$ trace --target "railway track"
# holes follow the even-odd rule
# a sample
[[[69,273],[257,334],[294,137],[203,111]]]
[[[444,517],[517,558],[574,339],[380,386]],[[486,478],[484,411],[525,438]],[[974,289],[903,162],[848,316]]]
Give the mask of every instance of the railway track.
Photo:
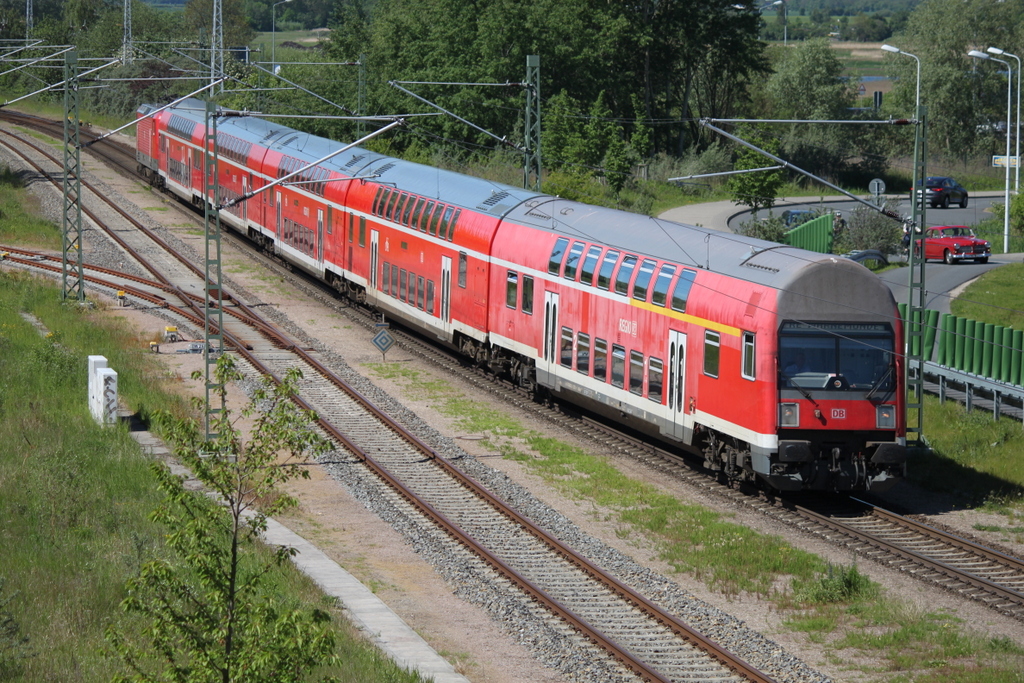
[[[254,374],[279,376],[288,367],[301,366],[303,373],[299,402],[321,414],[319,427],[338,444],[338,449],[372,469],[410,511],[430,521],[436,532],[473,554],[471,560],[522,595],[522,611],[529,612],[565,643],[566,651],[584,652],[594,674],[603,679],[662,681],[690,680],[767,682],[772,679],[561,542],[482,487],[369,402],[310,353],[235,297],[227,296],[226,305],[235,315],[225,317],[224,339],[229,349],[241,357]],[[111,273],[90,275],[90,285],[128,292],[128,297],[162,307],[198,326],[204,285],[190,259],[168,253],[169,245],[154,242],[145,227],[121,211],[118,216],[130,224],[106,228],[106,218],[97,211],[89,218],[119,240],[120,248],[154,276],[152,280],[135,276],[133,285]],[[20,155],[47,157],[46,151],[26,140],[4,143]],[[108,199],[91,187],[82,201],[91,205]],[[37,158],[32,160],[41,176],[54,176]],[[29,260],[11,256],[11,263]]]

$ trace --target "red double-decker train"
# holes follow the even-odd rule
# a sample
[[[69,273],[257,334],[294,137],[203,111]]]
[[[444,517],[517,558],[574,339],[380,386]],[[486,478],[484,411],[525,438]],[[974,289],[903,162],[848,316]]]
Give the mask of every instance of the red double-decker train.
[[[873,273],[852,261],[769,242],[590,205],[410,162],[354,147],[220,213],[222,222],[353,298],[438,339],[523,386],[557,396],[658,439],[703,453],[707,465],[738,481],[761,481],[778,490],[886,490],[904,475],[906,458],[901,324],[891,292]],[[137,111],[139,170],[184,199],[199,205],[246,196],[341,149],[344,145],[255,117],[220,118],[216,129],[218,198],[204,197],[205,102],[189,99],[163,111],[146,104]]]

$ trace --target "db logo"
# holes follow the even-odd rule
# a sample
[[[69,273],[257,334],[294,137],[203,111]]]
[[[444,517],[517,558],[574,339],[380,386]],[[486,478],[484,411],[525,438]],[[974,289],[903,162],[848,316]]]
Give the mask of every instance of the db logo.
[[[831,415],[832,419],[846,419],[846,413],[845,409],[839,408],[832,408]]]

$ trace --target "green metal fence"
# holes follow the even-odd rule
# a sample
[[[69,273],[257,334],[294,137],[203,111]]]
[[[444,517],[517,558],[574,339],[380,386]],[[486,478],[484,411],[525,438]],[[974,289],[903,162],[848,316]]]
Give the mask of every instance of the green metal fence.
[[[834,233],[833,228],[834,214],[828,213],[806,222],[785,233],[784,244],[820,253],[831,253]]]
[[[937,364],[1015,386],[1022,386],[1022,360],[1024,356],[1024,331],[947,314],[940,315],[938,311],[926,309],[924,313],[923,357],[927,360],[934,359]],[[916,325],[923,324],[919,318],[908,322],[906,318],[906,304],[899,304],[900,314],[905,324]]]

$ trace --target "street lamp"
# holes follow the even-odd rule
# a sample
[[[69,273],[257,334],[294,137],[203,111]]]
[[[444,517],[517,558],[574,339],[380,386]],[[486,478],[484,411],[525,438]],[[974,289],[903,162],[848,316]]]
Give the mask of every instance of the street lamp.
[[[1007,78],[1007,106],[1006,139],[1005,195],[1004,214],[1004,253],[1009,253],[1009,228],[1010,206],[1010,133],[1012,105],[1012,68],[1009,62],[993,57],[989,54],[972,49],[967,55],[978,59],[994,61],[1005,65],[1008,71]]]
[[[920,95],[921,73],[921,66],[920,59],[916,56],[891,45],[883,44],[880,49],[891,53],[904,55],[913,58],[916,62],[917,71],[916,76],[916,86],[915,107],[920,107]]]
[[[1020,125],[1021,71],[1022,63],[1020,57],[1014,55],[996,47],[988,47],[987,52],[991,54],[1015,58],[1018,64],[1017,87],[1016,112],[1016,122],[1015,137],[1016,141],[1015,152],[1015,194],[1019,194],[1020,176]]]
[[[276,7],[281,4],[292,2],[292,0],[281,0],[272,6],[272,70],[276,71]]]

